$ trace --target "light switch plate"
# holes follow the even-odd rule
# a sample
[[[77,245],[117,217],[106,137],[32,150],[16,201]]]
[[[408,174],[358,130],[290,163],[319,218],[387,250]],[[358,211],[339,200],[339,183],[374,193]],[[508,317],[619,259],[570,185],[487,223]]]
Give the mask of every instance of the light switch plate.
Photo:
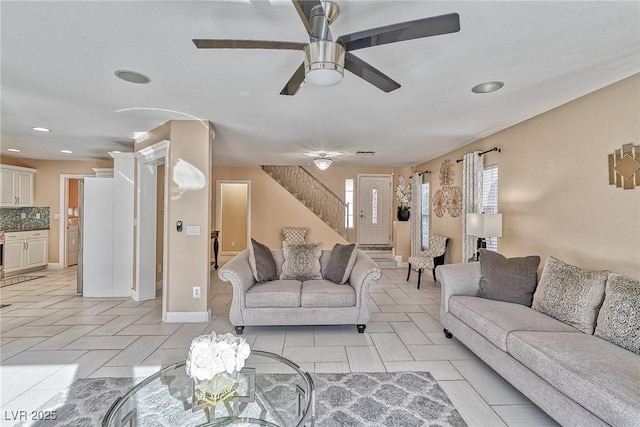
[[[186,234],[189,235],[200,235],[200,226],[196,225],[187,225],[186,230]]]

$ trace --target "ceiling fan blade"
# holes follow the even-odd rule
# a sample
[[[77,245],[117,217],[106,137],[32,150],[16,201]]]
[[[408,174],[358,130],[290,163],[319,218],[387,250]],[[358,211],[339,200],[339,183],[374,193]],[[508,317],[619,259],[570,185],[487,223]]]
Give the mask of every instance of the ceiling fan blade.
[[[459,14],[455,13],[437,16],[376,28],[341,36],[337,41],[344,45],[347,51],[350,51],[375,46],[426,37],[457,32],[460,30]]]
[[[387,93],[397,89],[402,86],[369,64],[347,51],[345,58],[344,68]]]
[[[304,61],[286,84],[280,93],[280,95],[287,95],[291,96],[295,95],[305,81],[305,76]]]
[[[288,50],[301,50],[307,45],[306,43],[275,41],[249,40],[223,40],[201,39],[193,39],[193,42],[198,49],[265,49]]]
[[[292,0],[293,3],[309,35],[311,35],[312,31],[311,18],[311,14],[312,8],[321,4],[320,0]]]

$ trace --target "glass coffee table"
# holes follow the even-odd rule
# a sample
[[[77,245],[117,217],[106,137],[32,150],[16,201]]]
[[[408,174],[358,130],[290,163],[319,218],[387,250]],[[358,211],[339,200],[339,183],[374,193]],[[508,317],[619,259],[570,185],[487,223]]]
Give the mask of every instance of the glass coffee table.
[[[145,379],[113,404],[103,419],[102,427],[189,426],[233,426],[254,425],[287,427],[292,426],[313,426],[315,406],[315,390],[312,378],[295,363],[281,356],[271,353],[253,350],[239,376],[239,387],[236,395],[227,401],[213,407],[203,408],[194,404],[193,393],[193,380],[185,373],[185,362],[174,364]]]

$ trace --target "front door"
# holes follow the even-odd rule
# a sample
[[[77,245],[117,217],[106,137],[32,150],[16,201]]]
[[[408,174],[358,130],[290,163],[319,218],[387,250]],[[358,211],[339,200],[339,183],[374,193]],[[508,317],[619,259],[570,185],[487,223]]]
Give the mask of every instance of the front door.
[[[361,245],[389,245],[391,242],[391,219],[392,201],[391,197],[392,175],[358,175],[358,243]]]

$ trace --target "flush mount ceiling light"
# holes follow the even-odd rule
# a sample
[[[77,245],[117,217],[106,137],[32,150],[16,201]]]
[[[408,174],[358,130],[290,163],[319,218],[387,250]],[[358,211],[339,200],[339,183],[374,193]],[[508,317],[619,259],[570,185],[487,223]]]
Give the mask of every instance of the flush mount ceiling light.
[[[61,153],[68,154],[72,154],[72,151],[70,150],[60,150]]]
[[[145,75],[134,71],[126,70],[118,70],[114,72],[117,77],[125,81],[136,84],[146,84],[150,83],[151,79]]]
[[[487,82],[479,84],[475,86],[471,89],[473,93],[488,93],[496,91],[500,89],[504,86],[504,83],[499,81],[490,81],[492,82]]]
[[[332,159],[327,157],[325,153],[321,153],[319,154],[320,158],[316,158],[312,161],[318,169],[323,171],[328,169],[331,165],[332,163]]]
[[[12,152],[20,152],[20,150],[18,149],[12,148],[8,148],[7,151]]]
[[[41,127],[32,127],[31,129],[38,132],[50,132],[51,130],[47,128]]]

